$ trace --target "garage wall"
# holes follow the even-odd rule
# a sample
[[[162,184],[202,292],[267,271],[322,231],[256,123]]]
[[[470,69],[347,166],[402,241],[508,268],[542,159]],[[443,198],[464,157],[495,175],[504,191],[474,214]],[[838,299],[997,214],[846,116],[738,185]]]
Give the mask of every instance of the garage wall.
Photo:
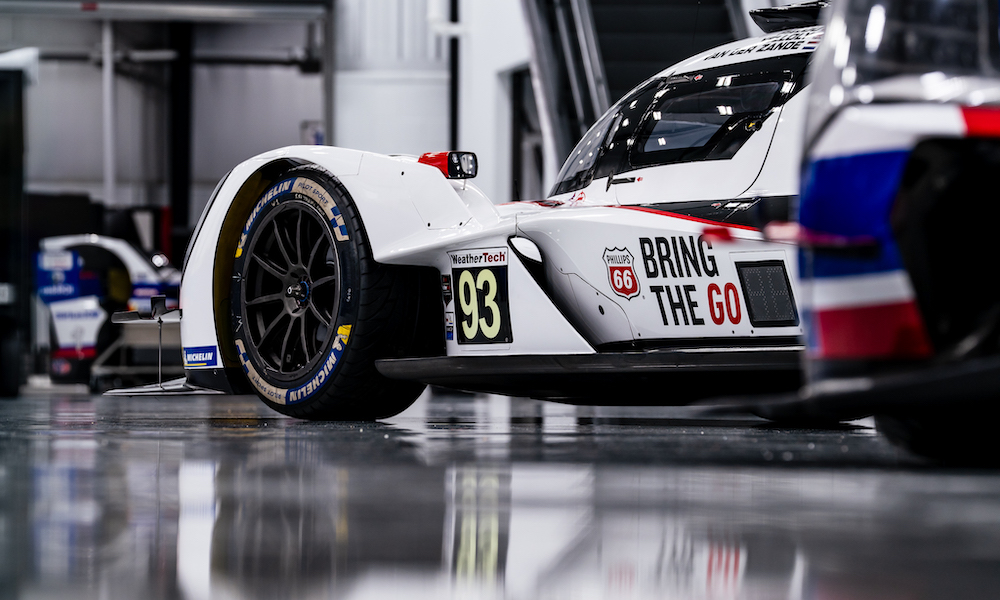
[[[427,27],[427,4],[421,0],[340,0],[339,19],[336,144],[373,151],[414,154],[446,148],[448,136],[448,79],[445,43]],[[101,79],[99,56],[102,26],[96,22],[69,19],[0,17],[0,51],[34,45],[50,57],[55,53],[75,55],[75,59],[42,60],[39,82],[29,89],[27,99],[27,188],[36,192],[83,193],[103,202]],[[262,151],[310,140],[302,131],[322,123],[322,75],[301,72],[297,66],[196,64],[193,77],[193,132],[191,224],[195,222],[217,181],[237,163]],[[166,91],[168,68],[160,66],[160,77],[147,82],[120,74],[116,77],[117,174],[119,182],[113,207],[163,206],[166,202],[166,154],[168,138]],[[305,52],[307,29],[306,23],[197,23],[194,28],[194,56],[198,57],[300,58]],[[165,24],[116,23],[116,49],[158,49],[166,47]],[[322,28],[316,28],[317,42],[321,44]]]
[[[95,66],[85,63],[60,63],[42,62],[39,71],[39,84],[27,88],[27,143],[26,178],[29,191],[83,192],[97,198],[103,198],[102,92],[100,75],[94,76]],[[116,88],[117,128],[116,166],[119,176],[113,207],[159,205],[163,200],[162,184],[165,172],[164,149],[147,143],[147,139],[163,139],[165,135],[164,103],[161,97],[144,86],[133,81],[121,80]]]
[[[464,33],[460,40],[460,116],[459,133],[460,149],[476,152],[479,159],[479,174],[474,182],[496,203],[512,201],[511,178],[511,71],[528,66],[529,59],[528,35],[520,0],[461,0],[459,12]]]
[[[82,192],[100,199],[103,195],[102,174],[102,110],[101,73],[99,64],[85,60],[45,60],[40,63],[38,83],[26,89],[26,184],[29,191],[50,192]],[[116,93],[118,135],[117,162],[119,184],[116,194],[115,207],[138,206],[161,203],[164,197],[162,187],[165,172],[164,147],[148,143],[150,139],[164,140],[166,129],[164,100],[160,92],[135,78],[119,77]],[[100,50],[101,24],[84,21],[9,18],[0,20],[0,47],[6,49],[28,46],[37,46],[52,51],[85,56]],[[157,41],[155,28],[129,23],[120,27],[123,45],[138,37]]]
[[[240,162],[255,155],[278,147],[303,143],[301,129],[302,123],[322,121],[323,99],[321,74],[303,73],[296,65],[196,64],[193,73],[192,189],[190,219],[196,222],[219,179]],[[285,60],[304,56],[307,42],[307,23],[197,23],[194,28],[194,56],[208,58]]]
[[[432,32],[427,24],[427,6],[425,0],[339,0],[338,9],[337,61],[334,145],[383,153],[415,154],[448,148],[448,79],[446,46],[442,37]],[[196,219],[219,178],[241,160],[279,146],[309,142],[302,132],[322,123],[322,75],[300,73],[297,69],[284,67],[232,67],[200,65],[195,68],[194,192],[192,202],[192,219]],[[199,25],[196,29],[195,55],[246,54],[295,55],[305,43],[304,25],[221,25]]]
[[[98,22],[49,18],[0,18],[0,50],[37,45],[45,55],[76,55],[74,59],[44,59],[40,65],[39,82],[28,88],[26,99],[26,186],[32,192],[84,193],[103,203],[103,171],[101,67],[98,61],[102,28]],[[301,123],[322,120],[321,75],[303,73],[295,66],[196,65],[193,80],[193,134],[191,219],[194,224],[218,179],[241,160],[272,148],[301,142]],[[168,67],[150,65],[145,76],[135,77],[119,73],[116,78],[117,186],[114,208],[160,206],[166,204],[167,99]],[[305,23],[259,24],[196,24],[193,54],[204,56],[278,58],[302,55],[306,39]],[[166,25],[158,24],[115,23],[116,50],[166,48]],[[78,59],[92,54],[96,60]]]
[[[432,30],[428,21],[428,0],[338,0],[338,30],[341,35],[337,45],[338,68],[335,104],[336,117],[334,145],[392,154],[415,154],[448,149],[449,128],[447,45],[445,39]]]

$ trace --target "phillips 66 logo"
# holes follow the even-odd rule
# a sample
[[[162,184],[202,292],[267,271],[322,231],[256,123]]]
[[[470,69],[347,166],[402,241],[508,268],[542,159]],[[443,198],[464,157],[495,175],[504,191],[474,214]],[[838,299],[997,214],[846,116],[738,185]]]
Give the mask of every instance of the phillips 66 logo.
[[[633,255],[627,248],[623,249],[616,248],[610,249],[605,248],[603,258],[607,266],[610,285],[616,294],[629,299],[639,294],[639,283],[633,267],[634,261]]]

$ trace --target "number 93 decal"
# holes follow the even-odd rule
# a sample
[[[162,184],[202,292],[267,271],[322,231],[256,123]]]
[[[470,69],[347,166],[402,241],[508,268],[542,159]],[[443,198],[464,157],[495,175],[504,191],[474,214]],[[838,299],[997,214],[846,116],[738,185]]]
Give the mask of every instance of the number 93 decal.
[[[512,341],[509,306],[506,248],[485,249],[450,253],[453,267],[453,280],[456,284],[455,297],[457,304],[457,317],[458,343],[466,344],[508,343]]]

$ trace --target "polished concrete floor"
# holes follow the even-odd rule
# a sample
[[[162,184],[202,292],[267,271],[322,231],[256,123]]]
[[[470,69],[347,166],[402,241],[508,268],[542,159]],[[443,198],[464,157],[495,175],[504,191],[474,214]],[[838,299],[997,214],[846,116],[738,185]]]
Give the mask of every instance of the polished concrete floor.
[[[0,598],[628,598],[695,599],[761,598],[840,600],[1000,597],[1000,472],[939,469],[892,447],[864,421],[839,430],[797,430],[775,427],[755,418],[707,417],[692,409],[574,407],[515,398],[427,393],[406,413],[381,423],[312,423],[282,417],[248,397],[115,398],[65,395],[52,391],[0,402]]]

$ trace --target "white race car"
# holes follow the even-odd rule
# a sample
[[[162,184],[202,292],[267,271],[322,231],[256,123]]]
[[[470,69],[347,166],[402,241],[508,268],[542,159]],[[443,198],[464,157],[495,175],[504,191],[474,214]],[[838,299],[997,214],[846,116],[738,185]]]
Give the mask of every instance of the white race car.
[[[405,410],[428,383],[468,390],[514,394],[579,403],[676,404],[733,392],[793,390],[800,385],[800,323],[795,301],[796,247],[764,241],[759,226],[771,217],[787,218],[789,201],[797,195],[805,67],[824,32],[812,25],[729,43],[676,64],[639,85],[604,114],[569,156],[548,199],[495,205],[467,180],[476,174],[475,155],[457,151],[419,157],[389,156],[334,147],[293,146],[262,154],[237,166],[218,185],[198,225],[186,260],[181,291],[183,351],[188,384],[225,391],[252,390],[278,412],[311,419],[373,419]]]

